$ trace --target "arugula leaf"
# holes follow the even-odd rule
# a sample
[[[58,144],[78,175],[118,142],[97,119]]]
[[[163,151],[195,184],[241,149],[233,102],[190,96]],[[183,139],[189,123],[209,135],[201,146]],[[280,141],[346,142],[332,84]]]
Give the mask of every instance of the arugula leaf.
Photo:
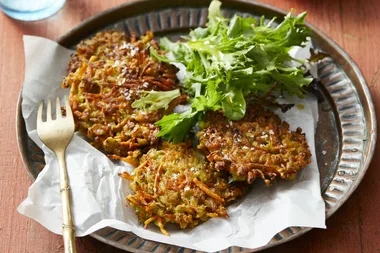
[[[167,109],[171,101],[180,96],[180,92],[179,89],[175,89],[177,90],[165,91],[141,91],[142,94],[146,95],[140,98],[141,99],[135,100],[132,104],[132,108],[144,108],[148,110],[149,111],[157,110],[163,108]]]
[[[200,112],[189,110],[180,114],[178,113],[174,113],[169,115],[165,115],[162,119],[155,123],[162,128],[157,135],[159,137],[164,137],[173,142],[177,143],[184,139],[187,135],[192,126],[197,122],[199,113]]]
[[[175,61],[171,60],[170,60],[165,56],[158,54],[156,50],[152,47],[150,47],[150,56],[154,59],[156,59],[162,62],[168,62],[166,63],[173,62]]]
[[[217,85],[212,83],[206,87],[206,94],[197,97],[193,99],[191,109],[180,114],[176,113],[164,116],[160,121],[156,122],[156,125],[160,126],[161,129],[157,136],[160,137],[164,137],[173,142],[176,143],[184,139],[188,133],[190,129],[194,126],[200,117],[204,115],[207,110],[216,110],[221,109],[220,102],[223,98],[221,92],[217,91]]]
[[[284,85],[290,95],[297,95],[300,97],[304,97],[304,93],[302,87],[310,83],[314,79],[310,78],[307,78],[299,75],[287,74],[282,74],[276,71],[272,72],[272,77],[280,83]]]
[[[245,114],[246,110],[246,101],[245,101],[242,89],[229,89],[229,91],[226,95],[225,99],[222,102],[222,107],[224,112],[226,116],[227,117],[232,120],[239,120],[243,118]]]
[[[211,110],[215,111],[221,109],[220,101],[221,102],[223,98],[222,92],[218,90],[218,83],[214,82],[210,82],[206,87],[206,93],[193,99],[192,104],[192,108],[199,112],[202,111],[206,111]]]
[[[212,1],[208,9],[209,14],[208,15],[208,19],[207,28],[209,32],[210,33],[214,33],[217,28],[220,22],[223,22],[224,18],[221,12],[220,8],[222,3],[219,1]]]
[[[160,136],[164,136],[170,140],[180,141],[185,137],[188,130],[209,110],[218,110],[222,109],[226,117],[232,120],[238,120],[244,117],[246,109],[246,96],[253,96],[259,98],[271,91],[274,87],[279,90],[287,92],[291,95],[304,96],[306,86],[313,80],[304,76],[304,71],[299,67],[295,67],[290,64],[295,60],[289,54],[289,50],[294,46],[304,46],[311,31],[304,24],[306,12],[302,13],[297,16],[292,16],[291,12],[285,16],[283,21],[276,25],[276,17],[267,23],[262,16],[259,21],[254,18],[246,18],[236,15],[231,19],[224,18],[220,9],[221,1],[213,0],[209,7],[208,22],[206,28],[196,28],[180,41],[172,42],[166,38],[160,39],[160,46],[166,51],[172,54],[171,60],[164,56],[158,55],[151,49],[151,54],[159,60],[170,62],[178,62],[184,64],[186,68],[186,74],[184,80],[184,86],[191,98],[191,110],[182,114],[174,114],[166,116],[157,123],[161,128]]]
[[[237,15],[235,15],[230,22],[227,32],[227,36],[232,37],[237,37],[243,35],[245,36],[249,36],[254,35],[254,26],[257,25],[257,20],[254,18],[243,18]]]

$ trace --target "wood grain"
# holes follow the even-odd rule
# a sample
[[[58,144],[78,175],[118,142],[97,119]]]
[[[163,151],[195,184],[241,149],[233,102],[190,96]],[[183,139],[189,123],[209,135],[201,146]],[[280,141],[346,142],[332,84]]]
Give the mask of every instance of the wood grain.
[[[51,39],[55,39],[64,34],[86,18],[109,8],[125,2],[121,0],[96,1],[86,0],[68,0],[64,8],[55,15],[45,20],[34,22],[22,22],[13,20],[0,13],[0,129],[0,252],[63,252],[62,238],[48,231],[36,222],[18,214],[16,210],[17,205],[26,197],[28,188],[31,183],[25,172],[18,152],[15,129],[15,115],[17,99],[23,79],[24,67],[24,57],[22,37],[24,34],[41,36]],[[291,8],[296,8],[297,12],[305,11],[309,12],[307,20],[320,29],[345,49],[361,69],[367,81],[377,109],[380,102],[380,28],[380,1],[374,0],[361,1],[357,0],[262,0],[262,2],[278,7],[287,11]],[[268,253],[286,252],[325,253],[357,252],[366,253],[380,252],[380,216],[378,212],[380,208],[380,169],[380,150],[377,149],[374,159],[362,183],[352,196],[327,222],[328,230],[319,230],[315,229],[303,236],[289,243],[264,251]],[[97,241],[90,237],[77,239],[78,252],[123,252]],[[380,119],[380,107],[377,111],[377,118]]]

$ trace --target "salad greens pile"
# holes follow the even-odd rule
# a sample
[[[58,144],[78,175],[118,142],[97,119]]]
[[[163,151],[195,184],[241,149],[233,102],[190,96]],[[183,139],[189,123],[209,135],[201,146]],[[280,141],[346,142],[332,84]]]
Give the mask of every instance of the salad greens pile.
[[[157,53],[152,47],[150,50],[151,56],[165,62],[175,62],[183,64],[186,68],[186,73],[184,81],[184,86],[191,99],[191,108],[183,113],[175,113],[164,116],[157,124],[162,128],[158,135],[176,143],[183,140],[193,126],[201,119],[207,110],[223,110],[226,117],[232,120],[238,120],[244,117],[246,110],[246,99],[247,95],[260,97],[275,90],[285,91],[290,95],[304,96],[305,92],[304,88],[311,83],[312,78],[304,77],[304,70],[300,67],[294,67],[290,62],[295,61],[301,62],[291,57],[288,51],[295,46],[304,46],[311,31],[304,24],[306,13],[302,13],[295,17],[290,12],[278,26],[274,25],[275,18],[266,24],[263,17],[258,21],[254,18],[246,18],[236,15],[231,19],[224,18],[220,9],[221,1],[213,0],[209,7],[208,21],[206,29],[200,27],[191,31],[187,37],[183,37],[183,41],[173,42],[166,38],[160,39],[160,45],[162,49],[172,54],[171,59]]]

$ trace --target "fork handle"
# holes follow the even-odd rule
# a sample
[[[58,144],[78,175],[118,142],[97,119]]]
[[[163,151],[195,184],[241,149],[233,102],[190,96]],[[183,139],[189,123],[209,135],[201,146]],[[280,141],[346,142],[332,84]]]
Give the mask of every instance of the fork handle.
[[[65,150],[56,152],[58,160],[60,171],[60,190],[62,209],[62,216],[63,220],[62,229],[62,234],[64,242],[64,253],[76,253],[75,236],[75,229],[73,223],[71,205],[71,191],[69,185],[68,177],[67,173],[65,157]]]

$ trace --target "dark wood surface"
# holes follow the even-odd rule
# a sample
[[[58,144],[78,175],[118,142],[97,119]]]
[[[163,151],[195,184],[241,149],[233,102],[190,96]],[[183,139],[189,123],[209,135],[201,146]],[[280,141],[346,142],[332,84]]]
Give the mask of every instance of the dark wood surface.
[[[34,22],[23,22],[12,20],[0,12],[0,170],[0,252],[63,252],[62,238],[50,232],[36,222],[17,213],[16,208],[21,201],[27,196],[28,187],[32,184],[24,170],[17,146],[15,126],[16,104],[24,74],[24,57],[22,36],[25,34],[41,36],[55,40],[85,19],[93,15],[109,8],[125,2],[121,0],[68,0],[63,9],[53,16],[45,20]],[[261,0],[264,2],[287,11],[291,8],[296,8],[297,12],[308,11],[307,20],[328,35],[348,52],[361,69],[368,83],[376,108],[380,103],[380,0]],[[361,184],[351,197],[327,222],[327,230],[315,229],[303,236],[286,244],[264,251],[268,253],[313,252],[356,253],[380,253],[380,149],[377,149],[371,165]],[[102,243],[90,237],[84,237],[77,240],[78,253],[91,252],[123,252]],[[377,111],[377,118],[380,119],[380,107]]]

